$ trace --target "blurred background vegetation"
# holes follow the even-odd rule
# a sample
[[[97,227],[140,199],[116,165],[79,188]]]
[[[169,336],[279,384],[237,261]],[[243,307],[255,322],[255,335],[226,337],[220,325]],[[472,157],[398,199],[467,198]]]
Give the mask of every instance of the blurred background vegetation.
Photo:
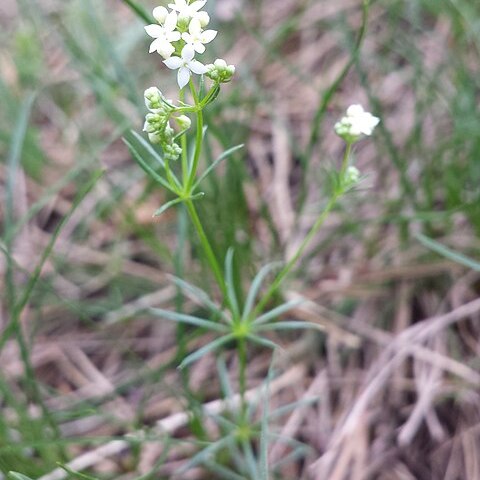
[[[367,177],[362,189],[348,196],[329,219],[288,286],[285,295],[301,293],[313,303],[291,313],[292,317],[317,322],[325,333],[294,333],[277,338],[285,349],[277,370],[290,381],[272,392],[270,402],[277,407],[314,395],[319,401],[298,406],[273,420],[270,428],[296,440],[294,444],[270,446],[271,479],[480,479],[479,320],[480,186],[480,3],[469,0],[372,0],[367,31],[359,52],[355,48],[362,20],[361,0],[209,0],[207,9],[219,34],[205,63],[219,56],[236,65],[238,74],[207,112],[208,135],[204,166],[233,145],[246,144],[205,182],[206,197],[197,204],[219,259],[233,245],[238,281],[246,289],[255,272],[268,261],[287,258],[303,238],[325,201],[325,168],[336,164],[344,147],[331,128],[350,103],[361,103],[383,120],[372,138],[357,145],[356,164]],[[102,478],[175,478],[175,471],[219,433],[194,415],[161,437],[155,427],[157,421],[222,397],[216,360],[207,356],[184,375],[175,369],[184,354],[204,342],[197,330],[179,329],[144,312],[149,305],[192,312],[201,308],[179,292],[167,274],[173,274],[216,294],[184,210],[172,209],[155,221],[151,214],[169,198],[146,179],[121,140],[143,129],[143,90],[153,84],[175,99],[175,78],[156,55],[150,55],[142,21],[127,3],[119,0],[2,0],[0,7],[0,165],[1,220],[0,472],[18,471],[33,478],[51,479],[58,462],[87,459],[72,466]],[[220,468],[231,466],[231,457],[219,455],[214,465],[192,468],[180,478],[250,478],[237,464],[238,477],[229,476]],[[260,349],[250,357],[250,386],[259,386],[269,371],[270,354]],[[236,364],[225,350],[225,366],[234,382]],[[138,0],[138,5],[148,13],[157,3]],[[292,454],[290,463],[280,462],[286,451]]]

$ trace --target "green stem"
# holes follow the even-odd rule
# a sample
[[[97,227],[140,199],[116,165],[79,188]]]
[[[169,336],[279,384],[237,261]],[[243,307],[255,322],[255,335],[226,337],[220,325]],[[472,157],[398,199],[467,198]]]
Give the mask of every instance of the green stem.
[[[352,147],[352,143],[348,142],[344,154],[340,171],[340,186],[336,186],[334,192],[324,209],[293,256],[277,276],[274,281],[270,286],[266,293],[259,302],[253,312],[251,318],[253,319],[261,312],[283,281],[293,268],[303,253],[307,246],[316,235],[340,197],[343,195],[344,191],[343,183],[346,170],[348,166]]]
[[[353,143],[351,142],[347,142],[347,143],[344,154],[340,171],[340,181],[344,182],[343,181],[346,171],[347,168],[349,164],[349,161],[351,154],[352,147]]]
[[[220,288],[225,301],[228,301],[228,298],[226,284],[219,264],[208,239],[198,216],[196,209],[192,200],[188,199],[185,203],[193,224],[196,229],[203,249],[216,280]]]
[[[182,134],[180,139],[181,143],[182,154],[181,158],[182,166],[182,177],[184,188],[188,181],[188,173],[189,169],[188,164],[188,152],[187,139],[186,134]],[[180,92],[180,101],[183,102],[185,101],[185,93],[183,89]]]
[[[247,383],[246,379],[247,365],[247,344],[245,338],[241,338],[237,340],[238,346],[238,350],[239,372],[239,390],[241,401],[241,408],[242,416],[245,417],[247,409],[246,393]]]
[[[195,147],[194,155],[191,166],[186,186],[186,192],[190,193],[190,190],[194,182],[196,175],[198,167],[203,139],[203,113],[201,108],[199,108],[196,113],[197,121],[197,125]],[[194,100],[195,106],[199,106],[199,100],[198,95],[196,89],[192,80],[190,78],[190,89]]]

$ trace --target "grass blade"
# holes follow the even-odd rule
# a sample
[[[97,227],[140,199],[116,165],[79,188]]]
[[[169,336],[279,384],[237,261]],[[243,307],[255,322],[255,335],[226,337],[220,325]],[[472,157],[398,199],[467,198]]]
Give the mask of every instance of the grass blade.
[[[424,246],[444,257],[448,258],[448,259],[465,266],[475,271],[480,272],[480,263],[462,254],[457,252],[434,240],[422,234],[418,233],[414,235]]]
[[[155,21],[153,17],[148,13],[146,9],[133,0],[122,0],[124,4],[126,4],[138,17],[140,19],[144,21],[149,24],[155,23]]]

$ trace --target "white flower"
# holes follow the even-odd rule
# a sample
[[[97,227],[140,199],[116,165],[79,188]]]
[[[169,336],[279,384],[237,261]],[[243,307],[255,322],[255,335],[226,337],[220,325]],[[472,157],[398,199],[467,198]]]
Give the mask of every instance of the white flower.
[[[365,111],[361,105],[355,104],[347,108],[346,115],[340,121],[335,124],[335,130],[338,135],[350,142],[358,140],[362,134],[368,136],[372,134],[374,129],[380,121],[380,119]]]
[[[164,25],[159,25],[153,24],[145,27],[145,30],[148,35],[155,39],[150,46],[149,53],[156,51],[165,58],[169,58],[176,49],[170,44],[172,42],[180,40],[181,36],[180,32],[175,31],[177,24],[177,15],[175,12],[171,12],[165,16]],[[158,14],[159,18],[162,18],[163,14],[159,10]]]
[[[197,18],[193,18],[190,22],[189,27],[189,32],[184,32],[182,35],[182,39],[188,44],[192,45],[195,51],[201,54],[205,52],[205,48],[204,44],[211,42],[217,35],[217,31],[213,30],[208,30],[202,31],[201,23]]]
[[[363,134],[368,136],[372,134],[374,129],[378,124],[381,120],[379,118],[374,116],[370,113],[365,111],[361,105],[355,104],[357,105],[352,105],[347,109],[346,114],[350,121],[352,126],[351,128],[352,134]]]
[[[188,83],[192,72],[196,74],[203,74],[207,72],[207,68],[203,64],[196,60],[194,58],[195,51],[191,45],[187,44],[182,50],[181,57],[174,56],[167,59],[163,62],[169,69],[178,69],[177,80],[178,84],[181,90]]]
[[[163,6],[159,6],[155,8],[154,8],[152,13],[154,18],[156,19],[159,24],[163,24],[165,21],[168,14],[168,10],[164,7]]]
[[[194,3],[189,4],[187,0],[174,0],[174,3],[168,4],[171,9],[177,11],[180,18],[193,18],[200,14],[198,11],[206,4],[206,0],[199,0],[192,2]]]
[[[202,28],[206,27],[209,23],[210,22],[210,18],[207,12],[203,11],[199,12],[197,12],[197,14],[192,17],[198,19]]]

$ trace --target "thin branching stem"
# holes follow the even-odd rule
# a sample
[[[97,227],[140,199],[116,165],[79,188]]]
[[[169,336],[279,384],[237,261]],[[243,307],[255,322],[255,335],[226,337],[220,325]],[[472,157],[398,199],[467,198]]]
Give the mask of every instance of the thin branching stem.
[[[295,253],[277,276],[255,308],[250,318],[255,319],[257,315],[261,312],[275,293],[285,278],[290,272],[296,264],[302,255],[308,245],[318,232],[321,227],[336,204],[338,200],[344,193],[344,181],[345,175],[349,162],[352,147],[352,143],[348,142],[346,146],[340,171],[339,181],[339,185],[336,185],[332,195],[324,209],[308,233]]]

